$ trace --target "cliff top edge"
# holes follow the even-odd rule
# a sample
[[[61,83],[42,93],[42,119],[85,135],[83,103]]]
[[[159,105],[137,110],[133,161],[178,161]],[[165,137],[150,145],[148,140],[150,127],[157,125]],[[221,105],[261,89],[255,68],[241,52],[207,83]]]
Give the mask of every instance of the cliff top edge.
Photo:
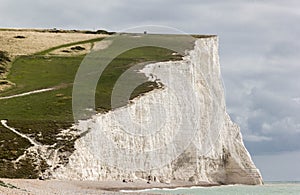
[[[137,33],[133,33],[117,32],[113,32],[101,29],[97,30],[82,30],[60,29],[54,28],[50,29],[34,28],[0,28],[0,31],[8,31],[27,32],[31,32],[50,33],[73,33],[92,34],[105,34],[112,35],[117,33],[122,34],[142,34],[145,32]],[[206,38],[217,37],[217,35],[209,34],[180,34],[183,35],[190,35],[196,38]],[[180,35],[178,34],[163,34],[166,35],[171,35],[169,36]],[[151,34],[153,33],[148,33]]]

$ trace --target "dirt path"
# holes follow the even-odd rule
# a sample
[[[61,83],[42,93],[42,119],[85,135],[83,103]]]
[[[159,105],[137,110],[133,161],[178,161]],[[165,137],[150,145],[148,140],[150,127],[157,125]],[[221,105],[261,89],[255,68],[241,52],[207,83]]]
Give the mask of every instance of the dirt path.
[[[53,87],[51,88],[49,88],[37,90],[32,91],[19,94],[9,96],[1,97],[0,96],[0,100],[7,99],[9,99],[19,97],[25,96],[33,94],[41,93],[54,90],[58,88]]]
[[[8,96],[0,97],[0,100],[6,99],[10,99],[18,97],[26,96],[34,94],[42,93],[44,92],[56,90],[68,87],[69,86],[73,84],[61,84],[59,85],[54,87],[42,89],[36,90],[31,91],[19,94]]]
[[[29,55],[55,47],[57,47],[61,45],[70,44],[83,41],[87,41],[92,39],[109,37],[109,35],[97,34],[73,33],[58,33],[44,32],[28,31],[12,30],[6,31],[2,30],[4,31],[0,31],[0,40],[1,50],[6,51],[12,56],[25,55]],[[22,36],[24,38],[15,38],[18,36]]]
[[[34,140],[27,136],[19,132],[13,128],[8,126],[7,124],[7,120],[1,120],[1,124],[5,127],[13,132],[18,135],[28,140],[31,144],[35,146],[39,146],[39,144],[34,141]]]

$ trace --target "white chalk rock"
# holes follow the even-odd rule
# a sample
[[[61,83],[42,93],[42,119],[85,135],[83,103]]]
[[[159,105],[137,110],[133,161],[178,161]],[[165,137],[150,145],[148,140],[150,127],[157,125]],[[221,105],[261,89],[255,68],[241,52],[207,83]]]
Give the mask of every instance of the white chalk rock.
[[[75,151],[70,157],[68,164],[55,170],[52,174],[52,178],[76,180],[99,180],[148,179],[167,183],[176,180],[190,181],[196,183],[203,182],[227,184],[262,184],[262,177],[252,161],[250,156],[243,143],[239,127],[231,121],[226,111],[224,92],[221,77],[218,52],[218,37],[209,38],[197,39],[194,49],[188,52],[182,61],[161,62],[147,65],[141,72],[154,81],[158,81],[163,84],[162,88],[156,89],[134,99],[127,106],[116,109],[104,114],[97,114],[92,119],[81,121],[76,128],[82,131],[89,131],[86,135],[75,142]]]

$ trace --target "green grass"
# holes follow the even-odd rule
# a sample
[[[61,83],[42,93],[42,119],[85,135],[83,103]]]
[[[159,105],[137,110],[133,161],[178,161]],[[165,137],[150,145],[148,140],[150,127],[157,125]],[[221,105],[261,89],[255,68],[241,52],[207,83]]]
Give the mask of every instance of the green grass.
[[[109,66],[105,69],[100,78],[97,86],[95,103],[97,107],[105,110],[111,110],[111,93],[116,82],[121,75],[129,68],[134,65],[142,62],[153,61],[159,61],[178,60],[182,57],[172,55],[172,51],[161,48],[153,47],[144,47],[142,48],[130,50],[122,54],[112,61]],[[131,95],[131,99],[141,94],[152,90],[158,87],[155,82],[147,82],[136,88]],[[119,105],[124,105],[128,102],[123,102]],[[137,74],[138,77],[142,76],[141,74]]]
[[[84,56],[70,57],[58,57],[54,56],[46,58],[42,56],[30,56],[28,57],[21,57],[15,61],[8,79],[17,84],[14,88],[2,93],[1,96],[7,96],[44,88],[47,88],[64,84],[72,84],[77,70]],[[10,120],[51,120],[72,121],[71,101],[72,91],[72,86],[70,85],[65,88],[48,92],[9,99],[0,100],[1,105],[0,110],[0,118]],[[112,61],[110,65],[106,68],[99,80],[96,95],[96,107],[110,109],[110,104],[111,92],[115,83],[121,74],[133,65],[140,62],[147,61],[162,61],[172,59],[179,59],[178,56],[172,56],[170,51],[164,49],[147,47],[128,51]],[[148,82],[135,90],[132,97],[151,90],[155,87],[155,83]],[[148,87],[152,84],[154,87]]]
[[[65,87],[52,91],[21,97],[0,100],[0,119],[7,119],[9,125],[21,132],[29,135],[41,143],[51,145],[57,142],[56,137],[61,130],[69,127],[74,123],[72,112],[72,85],[78,68],[85,56],[61,57],[44,55],[56,49],[100,40],[99,38],[87,41],[58,46],[36,54],[31,56],[22,56],[15,60],[8,76],[8,80],[12,81],[16,86],[7,91],[1,93],[0,96],[7,96],[45,88],[64,85]],[[103,73],[99,80],[96,93],[96,105],[99,111],[112,109],[110,103],[112,90],[115,83],[122,73],[132,66],[141,62],[155,61],[178,60],[182,57],[172,55],[173,51],[154,47],[142,47],[125,52],[112,61]],[[37,173],[30,159],[21,161],[16,170],[11,162],[23,153],[25,149],[29,147],[30,143],[25,139],[18,136],[0,125],[0,177],[37,178]],[[156,83],[147,82],[135,89],[131,97],[133,98],[157,87]],[[65,139],[58,143],[58,146],[66,145],[62,150],[72,151],[74,148],[74,140]]]
[[[7,96],[26,92],[39,89],[53,87],[64,83],[68,84],[73,82],[77,69],[83,58],[83,56],[69,57],[62,57],[28,56],[20,57],[14,62],[9,75],[7,79],[16,84],[16,87],[12,88],[9,90],[1,93],[0,96]]]

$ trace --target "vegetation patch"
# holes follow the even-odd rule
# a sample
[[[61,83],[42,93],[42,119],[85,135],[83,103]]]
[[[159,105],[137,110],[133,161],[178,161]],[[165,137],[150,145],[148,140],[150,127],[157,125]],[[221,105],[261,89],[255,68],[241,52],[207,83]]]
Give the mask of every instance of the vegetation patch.
[[[7,63],[5,62],[10,62],[11,61],[9,57],[9,54],[5,51],[0,51],[0,64]]]
[[[79,51],[85,50],[85,48],[80,46],[77,46],[69,48],[72,50]]]
[[[99,111],[106,111],[111,110],[111,97],[114,86],[118,79],[126,70],[135,65],[139,63],[146,62],[159,62],[173,60],[179,60],[183,57],[179,55],[176,56],[172,55],[173,51],[161,48],[155,47],[140,47],[142,48],[133,49],[126,52],[122,54],[113,60],[106,68],[99,79],[97,87],[96,94],[95,103]],[[148,82],[144,83],[139,86],[133,91],[131,95],[131,99],[132,99],[140,95],[159,87],[157,82]],[[117,105],[124,106],[129,102],[121,102]],[[137,73],[137,76],[145,76],[141,74]]]
[[[25,39],[27,37],[20,35],[16,36],[14,36],[14,38],[19,39]]]
[[[9,56],[8,52],[4,51],[1,51],[0,49],[0,93],[3,89],[8,88],[8,86],[12,84],[11,82],[7,81],[6,80],[6,75],[8,71],[8,65],[11,61],[10,57]]]
[[[4,80],[0,80],[0,85],[8,84],[9,82],[10,81]]]
[[[114,32],[109,32],[105,30],[98,30],[94,31],[84,31],[84,33],[89,34],[103,34],[112,35],[116,33]]]
[[[2,74],[6,72],[6,67],[1,65],[0,66],[0,74]]]

